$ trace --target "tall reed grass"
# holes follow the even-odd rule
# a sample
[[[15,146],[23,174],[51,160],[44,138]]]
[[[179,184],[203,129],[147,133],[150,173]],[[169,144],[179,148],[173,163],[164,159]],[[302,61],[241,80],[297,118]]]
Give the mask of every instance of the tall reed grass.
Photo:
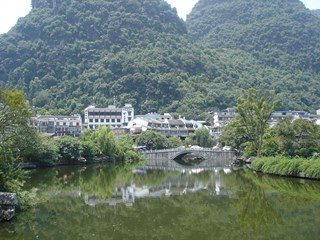
[[[320,158],[310,160],[301,158],[291,158],[280,156],[274,157],[264,157],[255,159],[251,164],[251,168],[256,171],[262,172],[268,174],[274,174],[284,176],[302,177],[320,179]]]

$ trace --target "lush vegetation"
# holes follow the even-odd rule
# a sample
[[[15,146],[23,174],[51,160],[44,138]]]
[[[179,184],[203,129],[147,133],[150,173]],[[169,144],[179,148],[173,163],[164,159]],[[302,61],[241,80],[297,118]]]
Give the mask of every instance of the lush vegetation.
[[[304,7],[303,3],[298,0],[283,1],[271,0],[267,2],[251,0],[232,0],[228,1],[208,0],[200,0],[188,18],[187,22],[190,33],[194,40],[203,44],[216,48],[224,48],[241,49],[250,53],[266,64],[278,68],[296,70],[311,70],[315,72],[320,72],[320,61],[319,57],[320,45],[319,41],[320,31],[318,27],[320,23],[320,19],[314,16],[310,10]]]
[[[266,131],[269,125],[268,122],[273,112],[278,108],[280,101],[275,99],[275,95],[269,92],[264,92],[261,90],[249,89],[248,94],[240,97],[238,100],[238,103],[235,109],[237,113],[237,115],[233,121],[238,122],[238,126],[243,129],[246,138],[249,140],[250,146],[256,156],[260,157],[263,144],[263,139]]]
[[[310,178],[315,178],[320,179],[320,160],[319,158],[311,160],[307,160],[303,158],[297,158],[293,159],[285,157],[267,157],[256,159],[253,161],[251,165],[254,170],[269,174],[275,174],[285,176],[300,176]]]
[[[254,160],[251,165],[254,170],[269,174],[274,174],[286,176],[299,176],[320,179],[320,161],[319,157],[320,149],[320,126],[311,121],[302,118],[294,119],[289,117],[282,120],[274,126],[270,126],[269,122],[271,114],[276,108],[279,103],[272,94],[267,94],[255,89],[250,89],[248,95],[239,98],[237,107],[235,108],[238,114],[226,128],[219,140],[221,145],[229,145],[243,153],[243,157],[258,156]]]
[[[44,137],[35,132],[28,124],[31,114],[31,112],[22,91],[1,89],[0,92],[0,191],[17,192],[23,200],[30,195],[25,194],[21,189],[26,179],[25,173],[21,168],[20,162],[31,162],[35,164],[49,166],[59,164],[78,164],[82,157],[91,162],[97,159],[112,160],[113,162],[130,164],[142,161],[142,157],[132,150],[133,139],[129,136],[123,136],[116,139],[111,129],[102,127],[95,131],[84,131],[79,138],[65,137],[55,140]]]
[[[2,89],[0,91],[0,191],[20,191],[24,181],[24,175],[18,164],[21,159],[20,156],[22,149],[27,149],[30,144],[30,137],[32,134],[27,125],[28,119],[31,114],[25,102],[24,94],[20,91],[10,91]]]
[[[275,8],[273,0],[263,3],[263,9],[256,0],[251,10],[256,9],[262,11],[261,19],[267,19],[267,16],[275,16],[270,24],[261,29],[258,24],[259,32],[245,32],[234,20],[239,12],[249,14],[242,4],[238,7],[230,5],[232,26],[220,25],[221,31],[230,31],[230,35],[222,34],[210,36],[210,42],[214,41],[216,45],[206,44],[199,46],[190,41],[187,26],[191,35],[195,36],[194,29],[203,30],[203,19],[207,20],[207,25],[213,28],[219,26],[212,18],[217,15],[223,21],[226,17],[213,14],[212,1],[200,1],[188,20],[186,25],[177,15],[175,10],[163,0],[106,0],[84,1],[68,0],[64,1],[34,0],[30,14],[20,19],[15,27],[9,32],[0,36],[0,85],[9,88],[18,88],[24,91],[37,113],[51,113],[60,114],[79,113],[92,102],[98,106],[105,106],[112,103],[115,95],[118,105],[131,102],[137,111],[143,113],[154,111],[175,113],[196,119],[205,119],[209,116],[202,113],[215,108],[221,109],[235,105],[238,96],[251,87],[274,90],[277,94],[281,93],[287,100],[283,104],[282,109],[300,109],[313,111],[319,107],[318,47],[318,23],[302,5],[296,4],[292,11],[290,4],[284,3],[282,7]],[[272,35],[278,23],[288,23],[287,31],[283,31],[284,26],[279,26],[280,41],[288,51],[277,50],[278,42],[273,42],[267,37]],[[238,18],[242,21],[251,22],[257,21],[259,13]],[[266,64],[267,61],[257,60],[257,54],[264,53],[276,64]],[[240,35],[246,37],[241,44],[227,45]],[[283,9],[287,14],[280,14],[283,18],[288,17],[288,21],[277,18],[279,9]],[[238,6],[236,1],[218,2],[222,5],[234,4]],[[268,45],[258,42],[260,38],[266,40]],[[295,19],[302,17],[304,21],[297,23]],[[260,31],[264,34],[269,33],[265,38],[261,37]],[[301,39],[311,42],[306,45]],[[201,7],[208,9],[202,13]],[[254,52],[248,48],[255,48]]]
[[[290,118],[286,118],[280,122],[275,126],[269,129],[264,137],[265,139],[264,145],[262,150],[264,156],[275,156],[279,154],[289,157],[293,158],[298,156],[304,158],[311,158],[320,153],[320,126],[315,124],[316,123],[303,119],[298,119],[294,120]]]
[[[201,46],[228,51],[231,49],[239,49],[247,53],[266,68],[273,72],[267,80],[256,76],[256,81],[251,81],[252,87],[267,89],[273,89],[278,94],[283,93],[287,100],[284,104],[286,106],[290,105],[291,109],[298,108],[306,109],[307,105],[312,106],[312,103],[306,103],[307,99],[312,99],[314,93],[319,99],[320,94],[318,84],[320,77],[320,60],[319,56],[320,48],[320,28],[319,30],[320,19],[302,5],[304,4],[298,0],[286,1],[269,0],[271,1],[239,0],[222,1],[218,0],[199,0],[192,12],[188,15],[187,22],[188,31],[194,41]],[[266,86],[260,87],[257,86],[261,80]],[[252,65],[248,70],[257,68]],[[319,105],[318,99],[315,105]],[[295,99],[291,97],[295,94]],[[293,104],[298,104],[294,108]],[[315,91],[310,89],[318,89]]]
[[[316,9],[318,10],[312,10],[312,12],[316,14],[318,16],[320,16],[320,9]]]
[[[32,203],[31,199],[35,193],[34,191],[27,192],[22,190],[23,185],[27,179],[25,172],[20,167],[20,162],[23,158],[23,153],[29,152],[34,141],[33,140],[36,133],[28,127],[28,121],[31,114],[25,99],[23,92],[15,90],[11,91],[4,89],[0,89],[0,192],[17,192],[19,199],[19,206],[22,207],[26,206],[26,202]]]
[[[271,93],[267,94],[255,89],[250,89],[247,95],[239,98],[237,107],[235,108],[238,114],[226,127],[219,140],[222,146],[226,145],[231,146],[235,149],[239,150],[245,158],[252,156],[257,156],[258,160],[254,160],[253,168],[266,173],[271,173],[283,175],[291,175],[296,176],[300,172],[306,173],[308,177],[315,177],[317,173],[313,174],[318,165],[316,160],[314,165],[309,169],[309,165],[303,165],[304,168],[300,169],[295,158],[299,157],[305,159],[314,159],[319,157],[320,149],[320,126],[314,122],[300,118],[298,119],[286,118],[282,120],[274,126],[270,126],[270,118],[271,114],[276,108],[279,103]],[[291,158],[292,162],[287,163]],[[292,173],[286,171],[296,171]],[[291,168],[292,164],[295,168]],[[264,164],[264,159],[267,162]]]
[[[137,163],[143,160],[141,156],[139,155],[132,149],[133,141],[132,137],[128,135],[124,135],[118,138],[115,137],[111,129],[106,127],[102,127],[94,131],[85,129],[79,138],[75,138],[68,136],[64,136],[56,140],[40,137],[41,141],[34,147],[26,160],[41,165],[48,165],[50,166],[60,164],[77,164],[85,162],[90,163],[97,161],[106,161],[116,163],[124,163],[128,164]],[[43,147],[49,147],[46,149]]]
[[[200,128],[195,131],[195,133],[191,133],[183,142],[179,137],[175,136],[167,138],[161,134],[157,132],[148,130],[149,131],[142,132],[136,140],[136,144],[146,146],[146,149],[151,150],[164,149],[171,148],[175,148],[183,146],[197,145],[201,147],[210,148],[215,144],[215,142],[210,134],[209,130],[205,128]]]
[[[185,139],[184,144],[186,146],[195,145],[206,148],[210,148],[214,146],[215,144],[215,142],[212,137],[208,129],[204,128],[200,128],[195,131],[195,133],[192,133]]]
[[[269,120],[272,113],[276,110],[280,103],[280,101],[276,99],[274,93],[266,92],[251,88],[253,89],[249,89],[248,93],[243,95],[238,99],[238,103],[235,109],[237,114],[230,124],[228,125],[220,138],[220,144],[231,146],[236,149],[243,150],[248,154],[256,156],[261,156],[265,133],[269,126]]]
[[[281,155],[286,157],[291,158],[299,157],[308,159],[313,158],[319,155],[320,151],[320,126],[310,121],[303,119],[298,119],[286,118],[273,127],[268,129],[263,137],[263,143],[261,151],[261,156],[276,156]]]

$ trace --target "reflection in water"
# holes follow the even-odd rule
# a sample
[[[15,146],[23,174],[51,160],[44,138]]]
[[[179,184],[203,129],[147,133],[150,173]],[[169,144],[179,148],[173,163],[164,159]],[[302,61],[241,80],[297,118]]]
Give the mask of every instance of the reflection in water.
[[[135,182],[135,178],[132,178],[129,185],[118,183],[113,192],[112,193],[112,197],[105,199],[99,199],[94,192],[90,196],[86,192],[84,199],[85,203],[90,206],[95,206],[100,204],[104,204],[112,206],[121,203],[128,207],[132,207],[134,202],[136,198],[152,198],[169,197],[173,195],[183,195],[189,193],[193,193],[197,192],[201,190],[207,190],[210,183],[210,181],[203,182],[199,180],[197,180],[190,182],[190,179],[186,176],[190,175],[199,174],[204,171],[202,169],[193,169],[186,171],[187,170],[182,170],[179,175],[174,178],[166,179],[165,182],[162,182],[158,185],[140,185]],[[214,169],[215,189],[217,195],[228,195],[228,192],[221,192],[221,189],[224,190],[223,184],[220,175],[221,170],[217,168],[218,169]],[[145,174],[145,171],[136,171],[135,169],[134,173],[140,173]],[[228,173],[232,172],[229,168]],[[104,177],[99,175],[96,177]]]
[[[0,225],[0,232],[1,240],[24,239],[123,239],[179,239],[183,240],[208,239],[316,239],[320,233],[320,186],[319,182],[301,182],[294,180],[261,176],[246,170],[218,169],[213,169],[206,171],[199,169],[188,169],[177,171],[170,171],[148,170],[142,174],[129,168],[124,168],[96,166],[90,166],[86,168],[71,168],[45,169],[33,171],[31,175],[30,187],[37,187],[40,201],[36,208],[18,215],[12,223]]]

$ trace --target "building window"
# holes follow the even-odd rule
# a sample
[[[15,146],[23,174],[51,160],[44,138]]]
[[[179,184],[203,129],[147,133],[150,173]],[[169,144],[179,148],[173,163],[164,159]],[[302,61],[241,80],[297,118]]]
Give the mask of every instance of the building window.
[[[95,122],[98,123],[98,119],[95,119]]]
[[[89,119],[89,122],[92,123],[93,121],[93,119]]]
[[[115,116],[121,116],[122,113],[120,112],[111,112],[110,115]]]
[[[104,119],[99,119],[101,120],[99,121],[103,123],[104,121]]]
[[[106,119],[106,122],[109,123],[110,121],[110,119]]]
[[[120,119],[117,119],[117,122],[120,123]]]
[[[116,122],[115,121],[115,119],[111,119],[112,123]]]
[[[128,117],[128,121],[131,121],[133,119],[130,117]]]

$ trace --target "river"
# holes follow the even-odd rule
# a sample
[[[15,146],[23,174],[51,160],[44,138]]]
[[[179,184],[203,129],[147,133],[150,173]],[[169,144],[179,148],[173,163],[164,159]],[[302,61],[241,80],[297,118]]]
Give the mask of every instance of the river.
[[[37,203],[33,209],[20,213],[9,223],[0,223],[0,240],[29,240],[39,239],[50,240],[113,239],[117,240],[128,239],[146,240],[155,239],[193,240],[242,239],[305,239],[318,239],[320,235],[320,182],[258,175],[246,169],[228,169],[218,168],[207,171],[197,169],[180,171],[158,170],[139,170],[133,172],[131,168],[96,166],[68,167],[34,170],[30,172],[30,179],[26,187],[36,193]]]

